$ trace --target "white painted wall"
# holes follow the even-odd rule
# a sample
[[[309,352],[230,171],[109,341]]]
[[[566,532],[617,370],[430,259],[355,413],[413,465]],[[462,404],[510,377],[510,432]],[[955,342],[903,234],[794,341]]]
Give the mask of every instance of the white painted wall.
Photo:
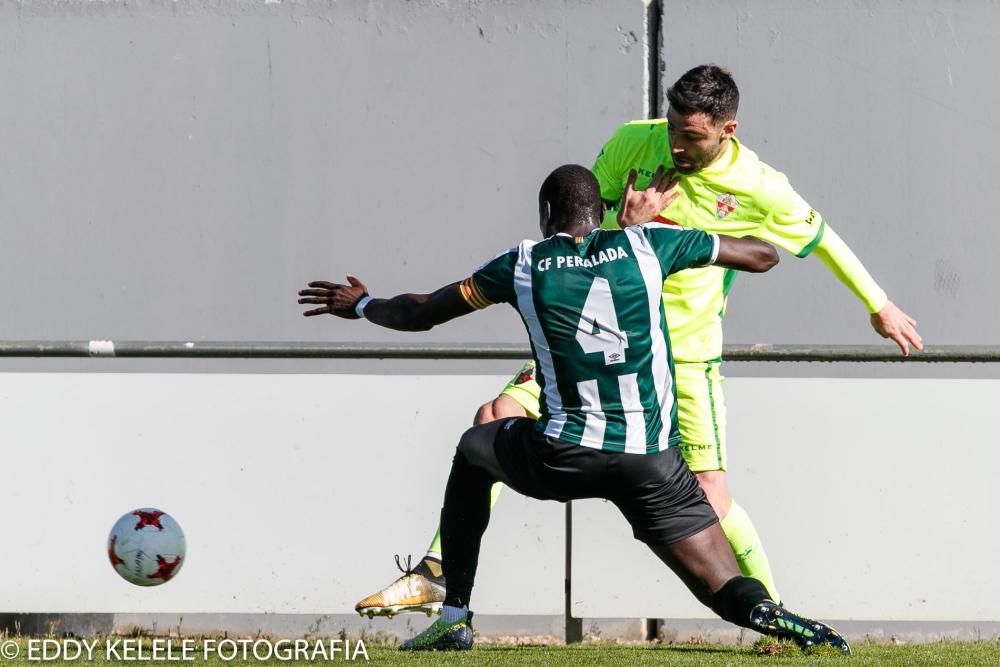
[[[476,411],[473,397],[489,398],[507,377],[402,377],[297,375],[1,374],[0,379],[0,438],[5,444],[0,467],[0,487],[5,506],[0,611],[43,611],[340,613],[352,611],[355,602],[398,576],[392,554],[410,552],[421,557],[435,529],[454,446]],[[563,606],[563,507],[527,501],[509,493],[501,502],[504,509],[485,542],[477,607],[481,612],[559,613]],[[189,558],[176,579],[161,587],[143,590],[120,579],[107,562],[105,539],[117,516],[140,506],[155,506],[173,514],[186,532]],[[518,568],[517,587],[511,586],[509,574],[514,563],[533,563],[531,568]]]
[[[116,374],[0,374],[0,481],[5,507],[0,610],[16,612],[230,612],[339,613],[394,577],[393,553],[422,553],[436,522],[454,444],[480,401],[494,395],[505,376],[391,376]],[[1000,399],[1000,382],[988,380],[877,380],[736,378],[729,381],[731,486],[764,537],[785,600],[794,608],[829,619],[1000,620],[1000,587],[992,573],[998,542],[990,514],[1000,498],[992,479],[1000,461],[996,438],[985,419]],[[647,616],[690,619],[710,616],[638,542],[614,509],[596,500],[576,504],[573,609],[581,617]],[[563,506],[503,495],[486,538],[474,606],[481,613],[558,614],[563,606]],[[138,589],[119,579],[106,561],[105,539],[113,521],[123,512],[148,504],[173,512],[188,534],[189,559],[177,579],[157,589]]]
[[[974,621],[1000,619],[1000,585],[994,575],[998,542],[995,513],[1000,497],[995,480],[1000,454],[991,418],[1000,399],[1000,382],[989,380],[887,380],[734,378],[726,382],[729,423],[730,481],[734,496],[750,514],[763,539],[783,599],[790,607],[818,617],[837,619]],[[613,507],[594,501],[574,505],[574,614],[586,617],[598,614],[682,618],[711,617],[643,546],[628,539],[630,532]],[[608,573],[609,558],[629,564]]]

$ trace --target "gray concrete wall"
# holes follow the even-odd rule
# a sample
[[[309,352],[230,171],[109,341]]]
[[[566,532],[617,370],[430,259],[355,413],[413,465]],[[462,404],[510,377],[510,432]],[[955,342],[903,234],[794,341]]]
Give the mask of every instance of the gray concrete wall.
[[[292,298],[307,279],[357,272],[378,295],[433,287],[461,276],[502,247],[536,233],[534,198],[539,180],[559,162],[589,162],[617,123],[644,113],[643,6],[640,1],[499,2],[155,2],[0,2],[0,80],[6,95],[0,110],[0,204],[4,233],[0,249],[0,338],[391,339],[400,334],[302,320]],[[852,5],[831,1],[770,0],[687,2],[662,2],[664,84],[694,64],[712,60],[732,68],[743,90],[740,137],[791,180],[848,240],[894,298],[917,317],[929,343],[989,343],[997,338],[998,316],[991,307],[991,157],[998,146],[993,68],[1000,11],[995,3],[880,0]],[[788,260],[771,275],[738,282],[726,329],[730,342],[873,343],[863,308],[814,260]],[[520,324],[505,308],[421,336],[430,340],[521,340]]]
[[[0,4],[0,81],[7,101],[0,107],[0,207],[5,233],[0,249],[1,338],[293,339],[358,337],[356,330],[321,328],[300,318],[294,294],[308,280],[355,272],[380,293],[433,287],[463,277],[501,248],[537,232],[536,192],[543,175],[567,160],[590,164],[599,142],[621,119],[642,114],[642,8],[639,2],[508,3],[312,2],[140,2],[7,3]],[[517,324],[509,313],[496,312],[441,333],[451,339],[515,338]]]
[[[927,342],[935,344],[991,344],[1000,339],[1000,315],[992,305],[997,273],[991,252],[999,237],[992,220],[993,157],[1000,148],[1000,135],[992,129],[999,113],[995,66],[1000,58],[1000,7],[994,2],[960,2],[952,0],[875,0],[851,4],[834,0],[749,0],[745,2],[668,0],[663,3],[663,58],[667,83],[698,63],[715,62],[731,68],[741,88],[738,135],[769,164],[788,174],[792,183],[852,246],[893,300],[916,317]],[[738,281],[730,301],[726,333],[729,342],[867,343],[873,340],[863,307],[814,260],[799,261],[787,258],[772,274]]]

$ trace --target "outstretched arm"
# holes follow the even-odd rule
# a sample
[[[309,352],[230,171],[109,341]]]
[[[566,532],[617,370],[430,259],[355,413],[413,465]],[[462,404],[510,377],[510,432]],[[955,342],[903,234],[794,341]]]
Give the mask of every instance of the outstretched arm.
[[[923,350],[922,339],[915,327],[916,321],[896,306],[879,287],[860,261],[841,238],[827,225],[822,239],[813,252],[822,263],[865,304],[871,314],[870,321],[873,328],[883,338],[891,339],[898,345],[904,356],[908,356],[910,344],[918,350]]]
[[[365,285],[353,276],[348,275],[348,285],[319,281],[309,282],[309,288],[299,291],[298,304],[322,304],[321,307],[305,311],[303,316],[330,314],[347,319],[358,319],[362,316],[380,326],[401,331],[423,331],[474,311],[462,295],[457,281],[428,294],[402,294],[389,299],[376,299],[369,296]]]
[[[737,238],[723,235],[719,235],[719,248],[717,257],[714,263],[716,266],[757,273],[766,272],[775,266],[779,261],[779,257],[774,247],[758,239],[750,237]]]

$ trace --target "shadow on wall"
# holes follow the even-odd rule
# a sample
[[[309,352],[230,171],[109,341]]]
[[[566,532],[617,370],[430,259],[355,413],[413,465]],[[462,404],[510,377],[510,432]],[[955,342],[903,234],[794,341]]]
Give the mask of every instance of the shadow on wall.
[[[65,637],[76,636],[88,637],[98,635],[107,635],[111,633],[115,614],[8,614],[0,614],[0,631],[13,635]]]

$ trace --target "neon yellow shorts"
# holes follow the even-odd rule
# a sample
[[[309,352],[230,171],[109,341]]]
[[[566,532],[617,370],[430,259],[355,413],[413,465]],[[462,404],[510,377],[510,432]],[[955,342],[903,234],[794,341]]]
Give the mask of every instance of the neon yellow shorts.
[[[727,465],[725,428],[726,424],[726,414],[722,387],[724,379],[720,372],[720,361],[698,363],[680,362],[675,364],[675,391],[677,399],[677,420],[681,439],[680,450],[692,472],[725,471]],[[529,416],[538,419],[540,388],[534,379],[535,367],[533,362],[528,362],[503,389],[501,393],[509,396],[525,409]]]
[[[722,387],[724,379],[720,372],[720,361],[699,363],[675,362],[675,388],[677,400],[677,418],[681,441],[680,446],[682,454],[692,472],[725,471],[727,466],[726,445],[726,413]]]
[[[540,387],[535,380],[535,361],[528,361],[520,370],[507,384],[500,393],[508,396],[524,408],[528,416],[537,420],[540,416],[540,406],[539,402],[540,392]]]

